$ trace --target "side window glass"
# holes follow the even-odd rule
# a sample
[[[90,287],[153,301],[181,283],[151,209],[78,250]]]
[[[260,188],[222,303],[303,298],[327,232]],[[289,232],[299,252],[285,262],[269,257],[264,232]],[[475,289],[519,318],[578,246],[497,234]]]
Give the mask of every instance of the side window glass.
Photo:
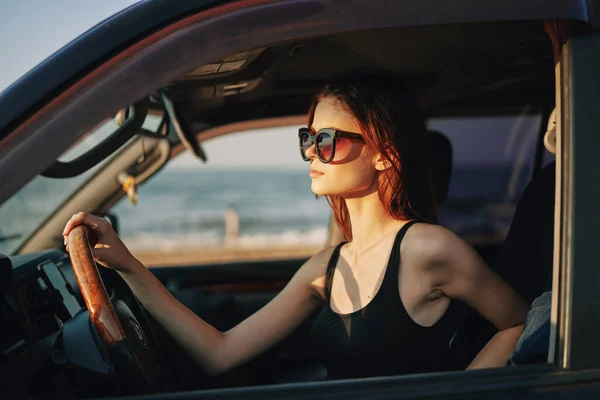
[[[326,243],[331,212],[325,198],[316,198],[311,191],[308,165],[301,159],[298,147],[297,127],[287,126],[227,134],[202,142],[209,161],[205,164],[186,151],[172,160],[157,174],[139,188],[137,205],[130,204],[127,198],[123,198],[111,211],[119,218],[120,235],[133,253],[148,264],[188,264],[275,258],[303,257],[312,255]]]
[[[501,243],[507,234],[517,203],[522,192],[531,179],[537,142],[539,137],[541,118],[539,114],[523,113],[510,115],[475,117],[434,118],[429,121],[429,128],[441,132],[450,140],[453,150],[453,170],[447,199],[440,209],[440,222],[473,243],[484,244]]]

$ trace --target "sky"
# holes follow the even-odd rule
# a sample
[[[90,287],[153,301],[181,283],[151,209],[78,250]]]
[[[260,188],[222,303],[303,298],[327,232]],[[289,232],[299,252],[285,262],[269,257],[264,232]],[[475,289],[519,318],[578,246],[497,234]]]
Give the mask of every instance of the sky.
[[[0,92],[49,56],[80,35],[107,18],[137,2],[136,0],[4,0],[0,2],[0,41],[1,47],[0,59],[2,67],[0,69]]]
[[[78,36],[107,18],[137,2],[132,0],[5,0],[0,2],[0,92],[39,63]],[[265,130],[258,135],[250,134],[237,134],[215,139],[204,144],[209,160],[208,166],[241,166],[299,168],[307,168],[299,155],[297,139],[297,127],[285,127]],[[515,120],[489,120],[482,124],[475,125],[449,121],[429,125],[447,134],[455,144],[455,161],[466,164],[505,162],[520,156],[511,149],[519,148],[511,138],[521,138],[517,131],[537,131],[536,123],[526,118],[524,123],[515,124]],[[502,130],[510,137],[505,143],[490,146],[489,139],[498,136],[485,134],[490,128]],[[184,168],[196,166],[198,161],[188,154],[184,154],[174,161],[173,168]]]
[[[297,134],[299,126],[289,126],[287,127],[262,129],[258,135],[256,131],[247,131],[218,137],[201,144],[206,152],[208,161],[204,167],[233,168],[248,167],[263,168],[305,169],[308,171],[308,165],[300,156]],[[203,163],[186,151],[170,163],[168,168],[191,169]]]

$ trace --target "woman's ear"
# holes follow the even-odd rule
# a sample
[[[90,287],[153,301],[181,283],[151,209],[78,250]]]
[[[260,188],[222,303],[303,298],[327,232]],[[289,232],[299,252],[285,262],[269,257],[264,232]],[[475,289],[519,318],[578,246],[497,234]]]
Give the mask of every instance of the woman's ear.
[[[392,166],[391,161],[380,154],[378,154],[377,156],[376,154],[375,165],[375,169],[379,171],[384,171],[388,169]]]

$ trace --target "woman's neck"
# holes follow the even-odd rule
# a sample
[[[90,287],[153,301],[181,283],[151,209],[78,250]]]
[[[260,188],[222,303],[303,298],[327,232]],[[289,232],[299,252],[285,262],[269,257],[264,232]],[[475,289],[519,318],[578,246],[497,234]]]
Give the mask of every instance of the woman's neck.
[[[346,199],[346,203],[350,217],[352,234],[352,241],[357,250],[366,249],[400,227],[405,222],[394,219],[385,209],[378,196],[378,192],[376,191],[363,197],[357,198]]]

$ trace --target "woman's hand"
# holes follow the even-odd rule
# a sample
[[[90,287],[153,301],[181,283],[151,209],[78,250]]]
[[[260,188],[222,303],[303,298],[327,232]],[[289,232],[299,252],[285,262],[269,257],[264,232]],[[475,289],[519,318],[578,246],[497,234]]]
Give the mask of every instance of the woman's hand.
[[[89,238],[95,260],[103,266],[114,269],[121,272],[129,272],[139,263],[126,247],[112,227],[109,222],[102,218],[86,213],[81,212],[73,215],[67,223],[63,231],[64,242],[68,252],[68,243],[67,238],[70,232],[77,226],[84,225],[90,228],[95,236]]]

